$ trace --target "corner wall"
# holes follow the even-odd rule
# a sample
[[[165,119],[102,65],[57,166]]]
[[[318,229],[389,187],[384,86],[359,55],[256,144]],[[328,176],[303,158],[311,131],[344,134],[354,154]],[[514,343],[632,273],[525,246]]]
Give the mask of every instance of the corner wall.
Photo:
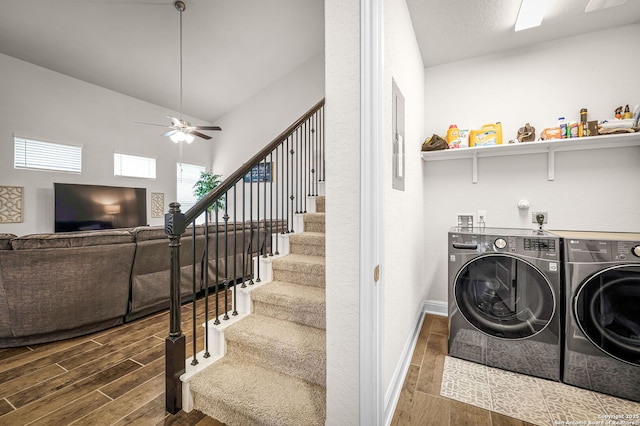
[[[360,391],[359,387],[360,357],[360,297],[359,293],[360,245],[360,17],[359,0],[325,0],[325,65],[326,87],[325,115],[326,183],[326,308],[327,364],[326,425],[359,425]]]
[[[404,378],[393,376],[402,361],[403,351],[415,328],[429,289],[429,282],[424,279],[425,266],[423,232],[423,195],[422,162],[419,155],[423,138],[424,106],[424,70],[422,60],[405,0],[389,0],[384,2],[384,70],[383,74],[384,94],[384,119],[382,165],[382,201],[383,255],[381,269],[384,292],[383,372],[382,386],[388,400],[396,380]],[[392,125],[392,78],[405,98],[405,191],[392,189],[393,132]]]
[[[616,29],[596,32],[537,45],[527,49],[429,68],[425,70],[425,137],[435,133],[444,136],[449,124],[456,123],[459,128],[478,128],[484,123],[502,121],[504,140],[514,138],[518,127],[529,121],[538,133],[546,127],[554,127],[559,116],[578,121],[580,107],[588,108],[590,120],[610,118],[616,106],[640,104],[640,82],[633,73],[640,63],[640,23]],[[423,163],[425,259],[429,259],[425,279],[433,284],[428,299],[447,302],[447,232],[456,222],[456,212],[487,211],[487,227],[535,228],[531,221],[531,211],[546,211],[549,215],[548,229],[619,231],[638,231],[637,213],[640,209],[640,196],[634,184],[640,180],[640,147],[634,147],[556,153],[554,181],[547,180],[547,155],[543,153],[519,156],[480,158],[478,184],[471,183],[471,159],[461,159]],[[526,211],[519,210],[516,205],[520,199],[528,199],[531,207]],[[615,60],[608,60],[612,45],[619,54]]]

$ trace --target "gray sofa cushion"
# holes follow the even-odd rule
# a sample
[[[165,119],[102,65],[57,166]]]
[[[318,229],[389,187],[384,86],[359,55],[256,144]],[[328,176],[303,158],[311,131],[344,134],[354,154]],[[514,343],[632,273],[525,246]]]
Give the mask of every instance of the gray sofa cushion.
[[[44,234],[34,234],[17,237],[11,240],[11,245],[14,250],[44,249],[57,248],[62,248],[85,247],[103,245],[130,243],[134,241],[131,233],[127,230],[104,230],[102,231],[70,233]]]
[[[0,233],[0,250],[10,250],[11,248],[11,240],[17,237],[13,234],[1,233]]]

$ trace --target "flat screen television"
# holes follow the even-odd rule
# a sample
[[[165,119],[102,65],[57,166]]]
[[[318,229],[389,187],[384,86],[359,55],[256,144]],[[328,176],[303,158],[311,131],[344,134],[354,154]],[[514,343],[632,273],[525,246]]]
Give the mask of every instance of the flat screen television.
[[[128,228],[147,224],[146,189],[142,188],[121,187],[60,183],[54,183],[54,199],[55,204],[54,211],[55,232],[65,232],[123,228]]]

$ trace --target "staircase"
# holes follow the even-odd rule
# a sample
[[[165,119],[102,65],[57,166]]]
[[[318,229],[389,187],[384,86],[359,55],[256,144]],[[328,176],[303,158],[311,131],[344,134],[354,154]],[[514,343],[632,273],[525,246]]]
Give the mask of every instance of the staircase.
[[[303,232],[278,236],[288,240],[280,246],[288,246],[289,254],[271,257],[263,261],[269,271],[263,275],[266,280],[247,289],[246,294],[251,300],[245,303],[248,313],[230,325],[218,329],[219,336],[212,338],[220,341],[222,358],[190,377],[186,386],[191,401],[183,409],[196,409],[230,426],[243,425],[324,425],[325,419],[326,365],[325,315],[325,230],[324,195],[315,199],[315,213],[303,214]]]

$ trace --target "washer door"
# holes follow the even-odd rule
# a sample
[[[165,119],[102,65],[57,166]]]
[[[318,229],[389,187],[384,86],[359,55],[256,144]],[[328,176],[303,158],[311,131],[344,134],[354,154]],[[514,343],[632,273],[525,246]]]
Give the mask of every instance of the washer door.
[[[459,310],[469,323],[482,332],[494,337],[508,339],[521,339],[530,337],[540,332],[550,323],[555,311],[555,297],[549,281],[540,270],[525,260],[507,254],[487,254],[473,259],[462,267],[456,276],[454,284],[454,297]]]
[[[573,299],[574,318],[585,336],[595,345],[609,355],[622,361],[636,365],[640,365],[640,265],[620,265],[602,270],[591,276],[582,283]]]

